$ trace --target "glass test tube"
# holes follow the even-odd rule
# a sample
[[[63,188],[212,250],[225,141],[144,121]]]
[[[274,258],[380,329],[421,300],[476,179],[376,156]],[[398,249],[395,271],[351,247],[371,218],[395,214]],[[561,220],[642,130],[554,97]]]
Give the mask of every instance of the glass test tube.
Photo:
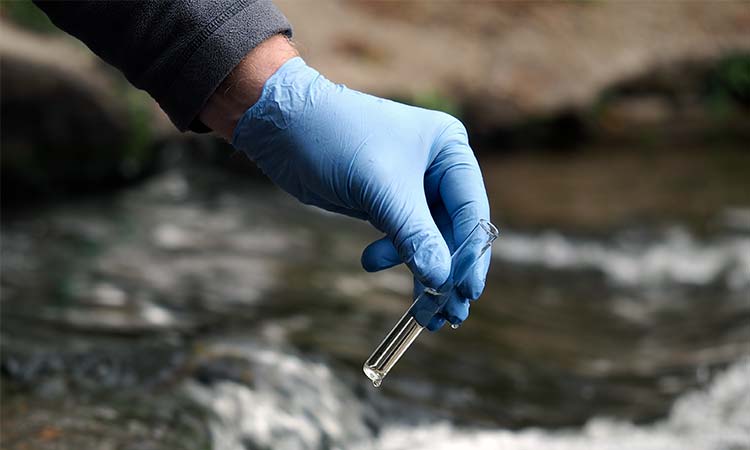
[[[446,282],[437,289],[426,288],[415,300],[410,307],[367,360],[363,367],[364,374],[373,382],[374,387],[379,387],[383,379],[418,336],[424,328],[419,322],[428,323],[431,318],[441,310],[449,298],[449,294],[455,286],[462,282],[473,267],[487,251],[499,234],[497,228],[488,221],[481,219],[463,243],[454,252],[451,258],[451,273]]]

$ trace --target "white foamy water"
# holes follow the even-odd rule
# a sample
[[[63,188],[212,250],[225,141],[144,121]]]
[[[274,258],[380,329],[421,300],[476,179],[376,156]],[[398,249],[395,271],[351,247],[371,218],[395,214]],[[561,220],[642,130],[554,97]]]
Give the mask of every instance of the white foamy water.
[[[655,286],[671,283],[702,285],[718,282],[733,290],[750,289],[750,236],[741,234],[725,236],[706,242],[699,240],[683,229],[675,227],[665,231],[655,239],[643,240],[624,232],[608,243],[590,239],[574,239],[553,231],[534,234],[509,231],[501,233],[501,238],[493,247],[493,258],[507,262],[540,266],[555,270],[596,270],[601,272],[613,283],[626,286]]]
[[[664,450],[750,450],[750,359],[735,364],[715,379],[707,389],[684,394],[674,404],[668,418],[652,425],[640,426],[621,421],[599,418],[589,421],[583,428],[561,431],[547,431],[539,429],[531,429],[519,431],[466,429],[454,426],[448,423],[429,424],[416,427],[402,426],[388,427],[375,444],[362,447],[362,449],[399,450],[415,449],[446,450],[466,449],[481,450]]]
[[[369,409],[327,366],[272,350],[254,348],[241,350],[224,346],[222,351],[240,352],[252,361],[257,374],[254,387],[224,380],[209,386],[192,383],[187,386],[191,396],[215,413],[211,426],[214,450],[241,450],[247,448],[273,448],[279,450],[326,449],[389,450],[455,450],[459,449],[494,450],[750,450],[750,358],[737,362],[714,379],[707,388],[683,394],[675,402],[667,418],[650,425],[635,425],[625,421],[603,418],[594,418],[581,428],[562,430],[527,429],[518,431],[457,426],[447,422],[429,422],[412,425],[388,422],[387,418],[376,419],[382,427],[376,436],[365,424]]]
[[[337,449],[347,448],[352,443],[370,439],[371,433],[365,423],[366,407],[353,394],[348,386],[338,380],[330,368],[324,364],[305,360],[270,348],[261,348],[245,342],[217,344],[211,349],[211,353],[242,358],[249,361],[253,376],[253,387],[230,381],[220,381],[208,386],[192,382],[187,385],[188,394],[215,414],[215,418],[210,424],[214,450],[244,450],[248,448],[257,448],[282,450]]]

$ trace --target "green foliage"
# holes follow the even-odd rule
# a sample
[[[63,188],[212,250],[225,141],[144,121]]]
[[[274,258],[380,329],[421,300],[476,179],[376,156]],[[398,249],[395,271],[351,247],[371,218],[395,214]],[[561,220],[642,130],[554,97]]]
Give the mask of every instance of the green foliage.
[[[413,100],[415,105],[425,108],[442,111],[455,116],[460,115],[460,107],[455,101],[437,91],[428,91],[416,95]]]
[[[397,97],[393,100],[411,105],[427,109],[442,111],[452,115],[456,117],[460,117],[462,111],[460,105],[455,101],[436,90],[432,90],[419,93],[409,97]]]
[[[10,1],[0,1],[0,11],[3,17],[5,17],[10,21],[22,27],[33,31],[45,33],[57,32],[60,30],[55,27],[45,14],[29,0],[14,0]]]
[[[728,56],[720,60],[715,68],[709,73],[707,81],[707,101],[714,111],[720,114],[728,114],[737,108],[750,108],[750,54],[744,53],[736,53]]]
[[[130,172],[137,173],[143,171],[145,166],[152,162],[155,144],[151,124],[153,113],[149,109],[150,101],[147,94],[143,91],[138,90],[128,87],[124,92],[128,113],[128,121],[129,129],[128,138],[124,145],[123,154],[124,161],[122,169],[126,172]]]

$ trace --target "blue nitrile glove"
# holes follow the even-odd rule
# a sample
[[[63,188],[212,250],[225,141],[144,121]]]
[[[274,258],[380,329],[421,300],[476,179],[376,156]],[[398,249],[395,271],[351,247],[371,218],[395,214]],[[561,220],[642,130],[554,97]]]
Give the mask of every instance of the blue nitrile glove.
[[[415,292],[421,292],[423,285],[436,288],[447,279],[450,269],[450,251],[466,237],[480,218],[489,219],[489,207],[479,166],[469,146],[466,131],[459,121],[447,114],[409,106],[364,94],[332,83],[298,57],[289,60],[266,82],[259,100],[240,119],[234,132],[233,145],[242,150],[278,185],[304,203],[369,221],[388,236],[371,244],[363,251],[362,264],[366,271],[378,271],[405,262],[415,276]],[[482,292],[489,263],[489,254],[462,284],[440,314],[426,324],[432,331],[441,327],[446,319],[453,323],[460,323],[468,317],[469,299],[477,299]]]

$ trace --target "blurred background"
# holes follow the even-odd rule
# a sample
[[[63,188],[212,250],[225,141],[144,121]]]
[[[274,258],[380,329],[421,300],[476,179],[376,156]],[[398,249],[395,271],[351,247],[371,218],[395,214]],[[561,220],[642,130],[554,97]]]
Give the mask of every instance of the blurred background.
[[[364,223],[300,205],[265,179],[245,157],[210,136],[177,133],[147,95],[130,87],[120,74],[56,28],[29,2],[0,2],[2,180],[1,277],[2,449],[506,449],[750,449],[750,32],[749,2],[427,2],[286,1],[276,2],[292,22],[302,56],[331,79],[371,93],[454,114],[465,123],[484,173],[496,223],[501,229],[486,290],[463,327],[423,336],[377,390],[363,376],[360,366],[410,302],[411,278],[404,267],[369,275],[359,267],[360,249],[379,235]]]

